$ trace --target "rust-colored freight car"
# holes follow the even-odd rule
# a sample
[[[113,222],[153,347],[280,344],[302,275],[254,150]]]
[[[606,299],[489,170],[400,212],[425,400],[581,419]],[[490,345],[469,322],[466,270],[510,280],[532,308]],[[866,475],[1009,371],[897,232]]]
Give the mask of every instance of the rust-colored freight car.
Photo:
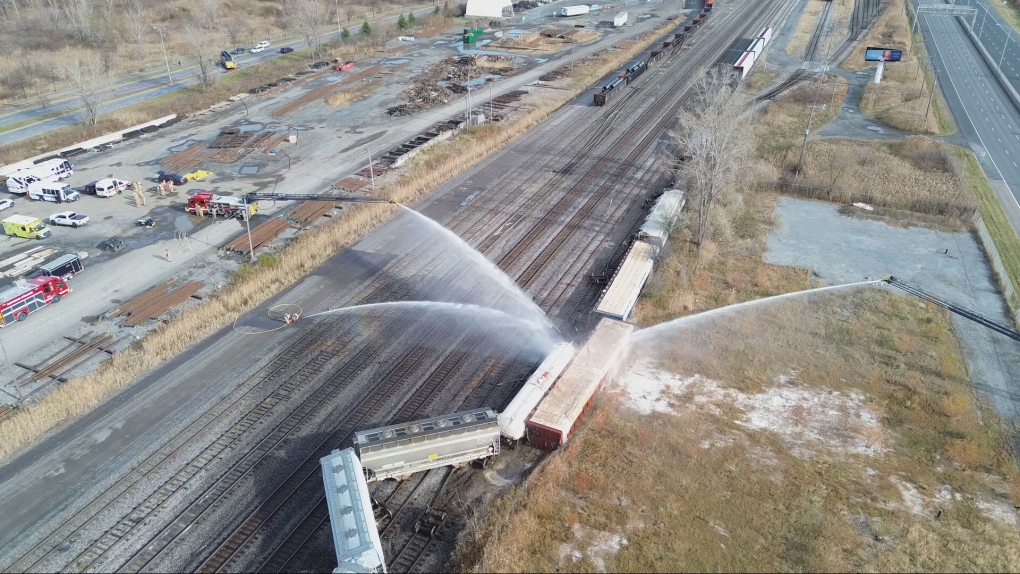
[[[527,422],[528,442],[537,448],[552,450],[566,443],[581,418],[591,404],[595,395],[607,379],[613,375],[619,363],[624,359],[628,336],[633,329],[632,325],[610,319],[602,319],[585,344],[577,353],[571,363],[538,406]]]

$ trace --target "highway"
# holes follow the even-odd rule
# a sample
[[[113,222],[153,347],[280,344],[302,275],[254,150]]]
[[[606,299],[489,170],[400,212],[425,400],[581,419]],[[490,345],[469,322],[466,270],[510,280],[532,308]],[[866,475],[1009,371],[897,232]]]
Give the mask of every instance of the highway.
[[[956,5],[968,5],[977,9],[977,16],[974,22],[974,30],[981,42],[992,57],[1002,62],[1002,70],[1014,88],[1020,91],[1020,42],[1020,36],[1010,27],[997,10],[990,8],[986,0],[957,0]]]
[[[961,135],[971,142],[976,150],[985,149],[984,168],[989,179],[1005,182],[1015,206],[1004,206],[1008,213],[1020,205],[1020,122],[1012,102],[1000,86],[955,17],[922,14],[919,19],[919,26],[922,32],[943,93]]]

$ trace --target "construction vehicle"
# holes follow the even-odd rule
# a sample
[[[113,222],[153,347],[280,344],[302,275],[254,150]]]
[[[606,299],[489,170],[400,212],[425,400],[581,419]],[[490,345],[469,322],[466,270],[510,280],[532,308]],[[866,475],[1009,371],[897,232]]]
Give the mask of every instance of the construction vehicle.
[[[237,68],[237,63],[233,58],[230,52],[225,50],[221,52],[221,63],[226,70],[232,70]]]
[[[3,220],[2,222],[5,234],[9,236],[19,237],[29,239],[43,239],[50,236],[51,232],[40,219],[33,217],[21,215],[14,215]]]
[[[29,314],[51,304],[59,302],[62,296],[70,294],[71,290],[62,278],[48,276],[43,276],[25,281],[20,281],[0,292],[0,328],[12,322],[25,320]]]

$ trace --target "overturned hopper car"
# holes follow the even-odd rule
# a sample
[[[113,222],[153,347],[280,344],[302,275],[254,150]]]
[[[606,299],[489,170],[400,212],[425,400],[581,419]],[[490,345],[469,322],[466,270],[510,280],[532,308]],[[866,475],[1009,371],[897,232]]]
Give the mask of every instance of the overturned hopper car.
[[[355,438],[357,453],[369,482],[392,478],[401,480],[414,473],[444,466],[460,466],[476,460],[485,461],[499,453],[500,441],[500,428],[494,410],[482,408],[428,419],[357,432]]]

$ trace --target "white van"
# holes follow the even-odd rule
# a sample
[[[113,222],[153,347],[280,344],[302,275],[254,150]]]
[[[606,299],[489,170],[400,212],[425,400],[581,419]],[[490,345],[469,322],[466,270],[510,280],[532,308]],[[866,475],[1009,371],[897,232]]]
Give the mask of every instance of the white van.
[[[105,178],[88,185],[86,188],[87,192],[93,193],[100,197],[112,197],[128,188],[129,183],[115,178]]]
[[[73,190],[69,185],[58,182],[36,182],[30,184],[28,194],[29,198],[35,200],[61,203],[77,201],[80,197],[79,192]]]

